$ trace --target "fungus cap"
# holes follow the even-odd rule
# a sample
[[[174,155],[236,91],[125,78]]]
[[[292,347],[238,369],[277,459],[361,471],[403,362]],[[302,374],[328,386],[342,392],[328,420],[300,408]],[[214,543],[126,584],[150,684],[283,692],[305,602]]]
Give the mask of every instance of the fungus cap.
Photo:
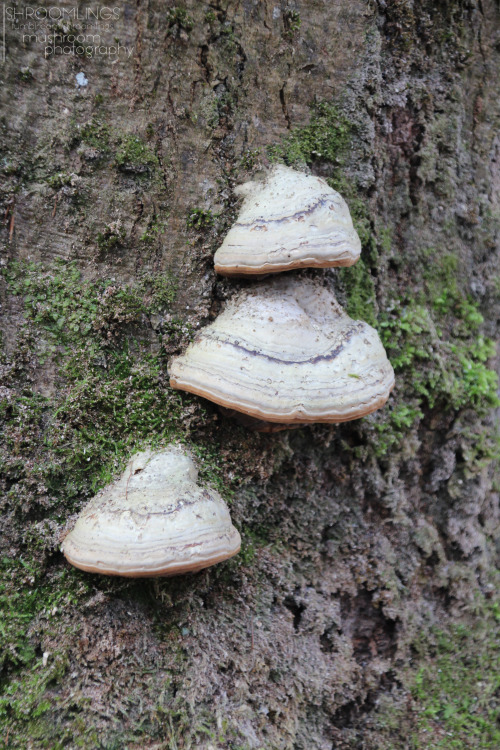
[[[73,529],[64,539],[61,549],[71,564],[85,571],[131,577],[169,576],[189,572],[195,572],[235,555],[240,549],[240,535],[232,525],[227,505],[216,491],[196,485],[197,471],[191,458],[180,448],[172,446],[166,450],[141,452],[132,457],[121,477],[101,491],[84,507]]]
[[[316,281],[287,276],[260,283],[233,298],[219,317],[199,333],[183,355],[173,360],[169,369],[171,386],[206,397],[223,406],[265,421],[286,424],[320,422],[334,423],[352,420],[373,412],[385,403],[394,384],[394,374],[377,332],[365,322],[352,320],[342,309],[331,292]]]
[[[275,273],[296,268],[313,267],[350,266],[358,260],[361,248],[360,240],[354,228],[347,204],[340,194],[331,188],[322,178],[298,172],[282,165],[277,165],[268,174],[264,182],[248,182],[236,189],[237,193],[245,196],[238,218],[214,256],[215,269],[217,273],[228,276]]]

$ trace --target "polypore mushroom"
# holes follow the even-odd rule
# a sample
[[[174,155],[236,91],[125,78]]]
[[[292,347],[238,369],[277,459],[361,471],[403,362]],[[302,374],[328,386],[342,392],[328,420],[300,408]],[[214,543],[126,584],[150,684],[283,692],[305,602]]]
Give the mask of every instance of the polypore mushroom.
[[[248,182],[236,189],[237,194],[245,196],[238,218],[214,256],[215,270],[220,274],[228,276],[275,273],[296,268],[313,267],[350,266],[358,260],[361,248],[360,240],[353,226],[348,207],[341,195],[331,188],[322,178],[301,173],[279,164],[269,172],[264,182]]]
[[[196,485],[198,471],[191,458],[177,446],[159,451],[144,451],[133,456],[119,480],[99,492],[83,509],[73,529],[64,539],[61,549],[71,564],[85,571],[131,577],[169,576],[189,572],[195,572],[235,555],[240,549],[240,535],[232,525],[227,506],[216,491]]]
[[[352,320],[339,305],[330,291],[316,281],[287,276],[260,283],[233,298],[219,317],[199,333],[183,355],[173,360],[170,369],[170,382],[173,387],[200,395],[223,406],[265,421],[284,424],[320,422],[334,423],[352,420],[373,412],[385,403],[394,384],[394,373],[376,331],[365,322]]]

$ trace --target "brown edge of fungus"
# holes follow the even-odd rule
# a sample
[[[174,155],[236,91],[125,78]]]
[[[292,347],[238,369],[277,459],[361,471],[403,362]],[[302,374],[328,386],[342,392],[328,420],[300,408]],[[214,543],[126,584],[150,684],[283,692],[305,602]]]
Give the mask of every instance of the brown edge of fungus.
[[[325,423],[336,424],[350,421],[367,416],[385,405],[395,384],[394,380],[384,395],[380,395],[368,408],[358,408],[356,412],[352,412],[348,415],[329,416],[313,415],[309,417],[303,414],[281,415],[274,415],[263,411],[257,407],[244,407],[238,403],[224,398],[216,394],[209,393],[198,387],[183,383],[171,375],[170,380],[170,386],[175,389],[179,389],[202,397],[227,409],[236,411],[266,422],[277,423],[285,425],[292,424],[304,424]]]
[[[168,568],[160,568],[157,570],[148,572],[139,568],[123,571],[109,570],[92,565],[78,562],[69,558],[67,554],[63,551],[67,560],[72,566],[89,573],[93,573],[110,576],[132,578],[174,577],[175,576],[190,573],[195,573],[229,559],[239,553],[241,548],[241,541],[239,547],[229,553],[222,553],[218,556],[202,564],[193,565],[183,564],[175,566],[169,565]]]
[[[287,264],[283,263],[276,265],[268,263],[258,266],[238,266],[236,271],[235,266],[226,266],[216,263],[214,267],[217,274],[227,277],[235,278],[252,275],[278,273],[301,268],[321,268],[344,267],[349,267],[355,264],[359,260],[359,256],[354,259],[348,258],[342,260],[330,261],[321,261],[304,258],[293,261]]]

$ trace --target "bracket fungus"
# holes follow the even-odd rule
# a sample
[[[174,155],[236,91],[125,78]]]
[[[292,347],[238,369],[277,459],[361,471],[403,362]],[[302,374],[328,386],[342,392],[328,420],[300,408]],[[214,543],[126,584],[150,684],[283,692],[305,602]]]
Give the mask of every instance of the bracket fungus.
[[[198,471],[191,458],[178,447],[172,446],[162,451],[144,451],[133,456],[119,480],[108,486],[95,496],[82,511],[73,530],[63,539],[62,550],[71,564],[85,571],[129,577],[171,576],[188,572],[195,572],[235,555],[240,549],[241,540],[238,532],[232,525],[227,505],[216,491],[196,485]]]
[[[394,384],[394,373],[377,332],[365,322],[352,320],[339,305],[332,293],[317,281],[287,276],[261,282],[232,299],[219,317],[199,333],[184,354],[172,361],[169,371],[172,386],[207,398],[222,406],[268,422],[292,425],[317,422],[335,423],[353,420],[373,412],[385,403]]]
[[[340,194],[331,188],[323,178],[304,174],[282,165],[277,165],[269,172],[265,181],[248,182],[236,188],[236,193],[245,197],[238,218],[214,256],[215,269],[217,273],[228,276],[275,273],[296,268],[315,267],[350,266],[359,259],[361,244],[353,225],[347,204]]]

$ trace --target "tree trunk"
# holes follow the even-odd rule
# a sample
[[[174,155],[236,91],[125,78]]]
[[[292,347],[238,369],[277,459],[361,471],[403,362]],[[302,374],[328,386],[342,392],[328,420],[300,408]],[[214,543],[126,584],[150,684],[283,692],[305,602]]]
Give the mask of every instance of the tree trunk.
[[[496,0],[301,0],[227,0],[178,4],[126,0],[116,8],[71,5],[6,5],[2,75],[3,255],[2,445],[0,746],[8,748],[321,748],[492,748],[500,745],[498,725],[499,607],[494,598],[499,489],[495,349],[500,318],[498,81],[499,9]],[[219,413],[215,404],[169,389],[167,364],[245,283],[215,276],[212,258],[239,209],[233,189],[275,160],[323,176],[346,197],[363,245],[361,261],[352,268],[300,272],[330,285],[349,313],[377,327],[396,370],[396,388],[386,407],[370,417],[340,426],[319,425],[273,434],[254,433]],[[221,489],[244,541],[240,556],[194,576],[143,581],[99,577],[69,568],[58,547],[87,499],[119,473],[135,449],[172,440],[184,442],[196,455],[203,478]]]

